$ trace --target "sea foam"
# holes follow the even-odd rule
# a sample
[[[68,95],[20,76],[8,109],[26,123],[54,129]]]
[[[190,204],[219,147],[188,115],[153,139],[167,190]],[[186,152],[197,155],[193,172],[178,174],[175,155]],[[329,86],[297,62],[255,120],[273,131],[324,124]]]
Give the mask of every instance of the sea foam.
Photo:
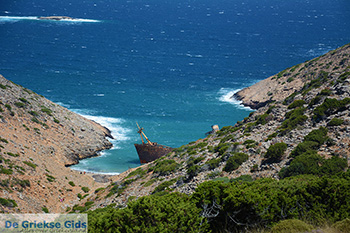
[[[86,118],[94,121],[109,129],[110,130],[112,135],[115,139],[110,140],[115,145],[114,141],[118,140],[119,141],[125,141],[130,139],[128,135],[129,134],[131,130],[127,128],[126,128],[121,125],[124,121],[123,119],[110,117],[100,116],[96,116],[87,114],[82,110],[73,110],[73,111]]]
[[[75,18],[71,19],[52,20],[49,20],[39,19],[39,16],[0,16],[0,22],[4,23],[9,22],[16,22],[24,20],[39,21],[55,22],[60,23],[58,22],[63,22],[68,23],[66,22],[73,23],[94,23],[101,22],[100,20],[88,19]]]
[[[234,98],[233,97],[234,94],[241,90],[241,89],[222,88],[221,88],[218,93],[218,99],[222,102],[228,103],[233,105],[240,109],[242,109],[250,111],[252,110],[251,108],[243,106],[241,102],[242,101],[239,101]]]

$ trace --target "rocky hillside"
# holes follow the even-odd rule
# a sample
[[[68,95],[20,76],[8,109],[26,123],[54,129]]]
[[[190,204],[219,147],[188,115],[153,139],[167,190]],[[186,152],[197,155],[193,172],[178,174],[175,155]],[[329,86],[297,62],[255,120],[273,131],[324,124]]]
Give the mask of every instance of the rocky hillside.
[[[73,171],[65,166],[76,163],[80,159],[96,155],[95,153],[112,145],[105,138],[110,135],[108,130],[63,108],[28,90],[0,77],[0,208],[5,212],[79,212],[111,205],[126,206],[128,201],[152,194],[167,192],[193,193],[196,187],[205,181],[238,179],[251,180],[267,177],[279,179],[299,174],[332,174],[347,169],[350,158],[350,85],[350,44],[310,61],[294,66],[237,93],[234,97],[256,110],[244,119],[230,126],[222,127],[220,131],[176,149],[166,156],[135,169],[131,169],[118,176],[110,177],[111,183],[97,183],[89,176]]]
[[[99,151],[110,148],[112,145],[105,137],[111,137],[109,130],[94,122],[84,118],[48,100],[32,91],[11,82],[0,75],[0,195],[1,201],[0,209],[4,212],[32,212],[39,213],[44,211],[55,212],[62,212],[79,202],[78,193],[83,196],[93,191],[94,187],[101,187],[91,177],[71,170],[68,165],[76,164],[81,159],[97,155]]]
[[[294,66],[237,93],[235,97],[241,100],[246,105],[256,109],[249,116],[233,125],[224,127],[219,131],[205,138],[176,149],[171,153],[153,162],[136,169],[130,170],[117,177],[113,177],[113,181],[108,187],[97,190],[94,197],[95,201],[94,208],[107,206],[114,203],[119,206],[125,206],[127,202],[143,196],[165,191],[169,192],[176,191],[187,194],[192,193],[199,184],[205,181],[215,179],[258,179],[264,177],[271,177],[278,179],[295,174],[316,174],[321,172],[331,174],[347,168],[350,158],[350,84],[350,45],[347,45],[307,62]],[[313,171],[304,161],[317,161]]]

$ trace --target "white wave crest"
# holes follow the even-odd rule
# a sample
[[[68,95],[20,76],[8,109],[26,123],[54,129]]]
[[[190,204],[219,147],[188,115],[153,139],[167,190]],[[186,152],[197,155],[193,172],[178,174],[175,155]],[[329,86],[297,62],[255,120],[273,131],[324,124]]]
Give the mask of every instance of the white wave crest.
[[[239,101],[234,98],[233,97],[234,94],[241,90],[241,89],[222,88],[221,88],[218,93],[219,97],[218,96],[219,101],[231,104],[237,107],[237,108],[251,111],[252,109],[248,107],[243,106],[241,103],[241,101]]]
[[[99,116],[89,115],[87,112],[89,111],[84,112],[84,110],[80,110],[74,109],[76,110],[71,110],[86,118],[94,121],[109,129],[110,130],[112,135],[115,139],[114,139],[109,140],[114,144],[113,148],[117,146],[115,144],[116,142],[117,141],[125,141],[130,139],[128,135],[131,131],[131,130],[122,126],[123,120],[119,118],[107,117],[103,116]]]
[[[100,22],[100,20],[86,19],[74,18],[70,19],[52,20],[39,19],[39,16],[0,16],[0,22],[4,23],[7,22],[17,22],[21,20],[27,20],[44,21],[57,22],[82,23],[93,23]]]

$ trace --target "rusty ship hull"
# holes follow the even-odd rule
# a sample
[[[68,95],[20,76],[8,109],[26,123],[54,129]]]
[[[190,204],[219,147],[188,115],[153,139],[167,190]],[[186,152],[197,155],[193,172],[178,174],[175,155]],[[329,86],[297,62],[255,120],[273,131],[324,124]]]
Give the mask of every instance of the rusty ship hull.
[[[136,149],[141,163],[147,163],[155,160],[167,154],[173,150],[173,148],[161,145],[155,144],[157,145],[147,144],[149,143],[145,143],[141,144],[134,144]]]

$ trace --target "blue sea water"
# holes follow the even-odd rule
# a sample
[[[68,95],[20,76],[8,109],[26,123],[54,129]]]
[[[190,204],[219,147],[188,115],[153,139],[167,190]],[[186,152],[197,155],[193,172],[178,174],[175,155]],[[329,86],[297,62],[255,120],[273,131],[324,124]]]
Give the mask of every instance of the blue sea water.
[[[247,116],[251,111],[230,98],[234,92],[276,73],[286,68],[305,61],[350,42],[350,2],[346,0],[285,0],[132,0],[5,0],[0,2],[0,74],[13,81],[35,91],[51,100],[100,123],[112,130],[114,147],[110,150],[102,152],[102,156],[81,161],[74,169],[106,173],[118,173],[140,165],[133,144],[140,142],[136,122],[143,127],[150,140],[173,147],[177,147],[203,137],[213,123],[222,126],[231,125]],[[82,19],[75,21],[41,21],[36,16],[64,15]]]

